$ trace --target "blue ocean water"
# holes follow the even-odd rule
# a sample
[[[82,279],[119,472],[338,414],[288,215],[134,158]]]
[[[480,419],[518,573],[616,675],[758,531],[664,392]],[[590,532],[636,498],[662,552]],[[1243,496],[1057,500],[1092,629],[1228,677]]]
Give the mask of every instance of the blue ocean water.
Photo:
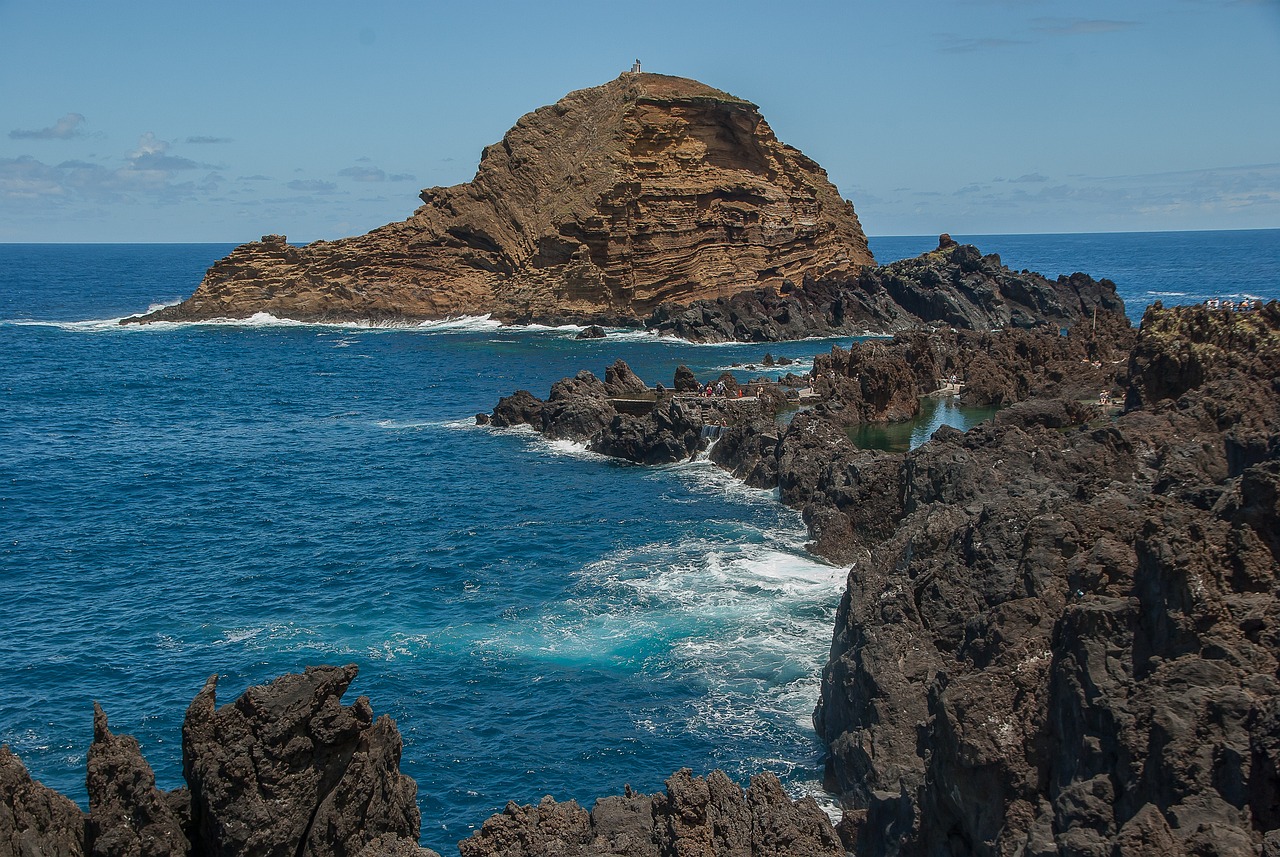
[[[705,461],[652,469],[621,465],[525,431],[476,428],[472,417],[518,387],[543,395],[555,379],[623,357],[648,382],[668,382],[681,362],[703,375],[772,354],[798,358],[800,372],[834,340],[769,345],[696,346],[634,334],[577,342],[574,329],[505,328],[477,319],[408,328],[305,325],[271,321],[121,328],[114,319],[187,296],[225,245],[0,245],[0,565],[9,628],[0,640],[0,734],[39,779],[81,801],[93,700],[102,702],[116,731],[136,734],[163,788],[180,785],[180,725],[186,706],[208,676],[218,672],[223,702],[255,683],[316,663],[358,663],[362,671],[352,690],[395,718],[405,736],[403,768],[418,781],[425,843],[445,853],[506,801],[535,802],[544,794],[587,801],[625,786],[653,792],[673,770],[775,771],[795,794],[819,792],[821,757],[809,720],[845,574],[805,553],[803,523],[770,494],[741,487]],[[1280,229],[1264,232],[963,237],[1012,264],[1054,274],[1079,270],[1116,279],[1136,319],[1147,300],[1194,301],[1209,295],[1279,297]],[[882,262],[936,246],[933,237],[872,239]]]

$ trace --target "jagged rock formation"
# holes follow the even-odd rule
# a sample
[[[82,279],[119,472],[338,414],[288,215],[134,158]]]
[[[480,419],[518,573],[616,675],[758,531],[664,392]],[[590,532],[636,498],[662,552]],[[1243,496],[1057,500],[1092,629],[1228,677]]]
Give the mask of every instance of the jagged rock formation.
[[[87,818],[69,799],[34,782],[7,747],[0,748],[0,857],[422,857],[435,854],[418,846],[419,818],[414,781],[399,773],[401,739],[393,722],[385,715],[375,720],[367,697],[348,707],[339,701],[358,671],[349,667],[315,667],[245,691],[232,705],[216,706],[216,676],[211,678],[189,707],[183,729],[183,767],[188,786],[166,793],[157,790],[153,773],[133,737],[112,735],[105,713],[95,704],[93,741],[88,754],[87,788],[91,812]]]
[[[587,443],[589,450],[641,464],[667,464],[689,459],[709,446],[704,428],[743,423],[760,407],[758,402],[741,403],[732,398],[702,399],[676,399],[670,391],[650,390],[621,359],[608,368],[603,382],[587,370],[556,382],[545,402],[523,389],[501,399],[490,415],[478,414],[476,422],[502,428],[527,424],[550,439],[567,439]],[[699,388],[688,368],[680,367],[673,381],[677,393]],[[649,405],[642,415],[621,412],[615,400],[633,397]],[[737,384],[728,376],[732,394],[737,394]]]
[[[414,782],[399,773],[400,736],[387,716],[374,720],[367,697],[348,707],[339,701],[358,671],[351,667],[316,667],[249,689],[230,705],[216,705],[216,676],[210,679],[189,707],[183,729],[184,774],[190,787],[161,793],[134,737],[113,735],[101,707],[94,706],[94,741],[89,751],[87,782],[91,812],[87,817],[69,799],[35,782],[8,748],[0,745],[0,857],[424,857],[440,856],[418,844],[419,820]],[[548,796],[537,808],[510,805],[459,846],[464,857],[621,854],[642,857],[669,855],[788,857],[835,857],[843,852],[829,818],[810,797],[792,802],[772,774],[756,775],[745,791],[717,770],[703,780],[682,769],[668,780],[666,794],[605,797],[587,814],[574,801],[558,804]],[[623,386],[634,382],[621,372],[610,379]]]
[[[20,760],[12,754],[7,745],[0,745],[0,856],[11,857],[80,857],[84,856],[85,814],[68,798],[32,779]]]
[[[797,283],[787,282],[780,289],[762,288],[731,296],[696,301],[687,306],[663,305],[647,318],[644,326],[657,332],[699,342],[788,340],[809,337],[895,332],[927,325],[944,325],[963,329],[983,330],[1044,325],[1067,328],[1096,314],[1105,323],[1125,315],[1113,282],[1077,273],[1051,280],[1031,271],[1015,272],[1003,265],[998,254],[982,255],[974,245],[958,245],[944,233],[936,250],[886,265],[805,277]]]
[[[192,850],[187,834],[190,821],[190,796],[185,788],[166,795],[156,788],[153,770],[143,757],[138,742],[132,736],[111,734],[105,712],[95,702],[94,711],[94,739],[88,752],[86,785],[90,798],[90,810],[85,839],[87,852],[95,857],[184,857]]]
[[[814,723],[830,750],[828,783],[850,807],[841,828],[856,854],[1272,854],[1280,843],[1280,587],[1280,307],[1273,303],[1257,313],[1211,312],[1201,307],[1149,310],[1128,364],[1116,376],[1128,386],[1127,411],[1114,420],[1092,420],[1071,401],[1020,405],[964,435],[949,429],[910,454],[848,461],[843,508],[857,560],[849,576]]]
[[[475,178],[468,184],[422,191],[422,205],[407,219],[356,237],[293,248],[282,235],[243,245],[211,268],[191,299],[147,316],[145,320],[194,320],[268,313],[295,319],[434,319],[487,312],[504,321],[554,321],[592,319],[632,322],[663,302],[714,298],[840,268],[852,269],[872,261],[856,214],[815,162],[777,140],[755,105],[690,79],[647,74],[626,74],[602,86],[581,90],[521,118],[499,143],[485,149]]]
[[[474,835],[458,844],[462,857],[602,857],[613,854],[625,857],[740,857],[842,857],[844,850],[828,817],[810,797],[792,802],[772,773],[754,776],[745,791],[718,770],[701,779],[684,769],[667,779],[667,793],[650,796],[632,793],[599,799],[589,813],[575,802],[557,803],[548,796],[537,807],[508,804],[503,813],[490,817]]]
[[[308,668],[302,675],[287,675],[266,686],[250,688],[234,704],[216,707],[216,676],[211,677],[189,707],[183,728],[183,769],[191,794],[191,823],[204,854],[214,857],[260,854],[275,857],[353,857],[372,839],[387,833],[416,841],[420,832],[415,783],[398,771],[402,739],[387,715],[374,720],[369,700],[362,696],[351,706],[340,705],[341,697],[358,672],[356,666]]]

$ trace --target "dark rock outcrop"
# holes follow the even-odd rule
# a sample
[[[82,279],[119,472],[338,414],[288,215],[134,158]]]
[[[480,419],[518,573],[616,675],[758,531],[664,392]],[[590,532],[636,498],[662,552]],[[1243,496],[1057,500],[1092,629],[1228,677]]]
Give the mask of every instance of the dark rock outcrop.
[[[251,854],[278,857],[355,857],[372,839],[387,834],[418,841],[419,819],[414,781],[399,773],[401,739],[392,721],[385,715],[375,720],[368,699],[362,696],[349,707],[339,701],[358,671],[353,666],[308,668],[303,675],[285,675],[268,685],[250,688],[233,704],[217,707],[215,675],[190,705],[183,728],[184,774],[191,791],[192,823],[201,853],[210,857],[234,857]]]
[[[1085,320],[1106,328],[1129,325],[1113,282],[1077,273],[1050,280],[1036,273],[1011,271],[993,254],[984,256],[973,245],[958,245],[946,235],[937,250],[886,265],[805,277],[797,285],[789,282],[780,290],[763,288],[685,305],[661,305],[644,321],[648,329],[694,341],[776,341],[809,337],[897,332],[930,324],[979,331],[1008,328],[1069,327]]]
[[[714,414],[715,425],[727,421],[728,401],[690,403],[651,389],[620,359],[606,369],[605,382],[585,370],[555,383],[545,403],[523,390],[500,400],[488,420],[493,427],[505,427],[527,424],[554,441],[566,439],[585,443],[590,450],[640,464],[667,464],[690,459],[709,445],[702,431]],[[616,404],[631,402],[643,406],[643,413],[635,414],[620,412]],[[676,373],[676,388],[696,386],[691,373],[682,367],[688,378]]]
[[[32,779],[21,761],[12,753],[7,745],[0,745],[0,854],[15,857],[80,857],[84,856],[85,815],[70,799]]]
[[[156,789],[154,773],[143,757],[137,740],[131,736],[111,734],[105,712],[95,703],[94,710],[94,739],[88,752],[86,784],[90,806],[86,835],[86,851],[94,857],[185,857],[191,850],[185,822],[190,820],[189,794],[183,789],[170,796]]]
[[[211,267],[191,299],[148,315],[145,320],[196,320],[222,317],[243,318],[260,311],[300,320],[349,319],[431,319],[488,313],[511,322],[630,324],[664,302],[714,298],[839,267],[853,269],[873,261],[856,215],[818,165],[797,150],[778,141],[754,104],[686,78],[636,73],[572,94],[522,117],[500,142],[486,148],[471,183],[422,191],[422,204],[407,220],[378,228],[366,235],[293,247],[277,234],[241,246]]]
[[[967,433],[942,432],[878,476],[877,485],[898,500],[861,520],[847,514],[849,554],[857,557],[842,604],[814,724],[829,748],[828,782],[848,806],[841,829],[857,854],[1256,854],[1280,828],[1277,711],[1280,634],[1280,555],[1275,551],[1280,460],[1280,314],[1272,307],[1239,315],[1194,308],[1149,311],[1127,367],[1115,367],[1115,381],[1128,374],[1128,409],[1112,422],[1071,400],[1030,401]],[[855,479],[840,477],[856,495],[837,508],[862,512]],[[843,471],[862,470],[849,455]]]
[[[721,772],[714,771],[704,779],[682,769],[667,780],[667,792],[651,796],[630,793],[599,799],[589,813],[575,802],[559,803],[547,797],[537,807],[508,804],[504,812],[487,820],[481,829],[458,845],[463,857],[603,857],[610,854],[631,857],[661,857],[668,854],[684,857],[825,857],[841,857],[844,851],[829,819],[811,798],[792,801],[772,774],[755,775],[745,791]]]

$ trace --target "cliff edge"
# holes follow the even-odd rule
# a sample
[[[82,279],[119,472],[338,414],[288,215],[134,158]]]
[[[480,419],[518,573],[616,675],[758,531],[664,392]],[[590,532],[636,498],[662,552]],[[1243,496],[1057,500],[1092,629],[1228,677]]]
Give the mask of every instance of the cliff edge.
[[[690,79],[647,73],[626,73],[604,85],[577,91],[522,117],[498,144],[487,147],[471,183],[422,191],[422,205],[409,218],[355,237],[295,247],[277,234],[241,246],[211,267],[193,296],[181,303],[129,321],[239,319],[263,312],[298,320],[415,320],[488,313],[507,322],[639,319],[661,304],[716,298],[874,262],[855,212],[815,162],[777,139],[755,105]]]

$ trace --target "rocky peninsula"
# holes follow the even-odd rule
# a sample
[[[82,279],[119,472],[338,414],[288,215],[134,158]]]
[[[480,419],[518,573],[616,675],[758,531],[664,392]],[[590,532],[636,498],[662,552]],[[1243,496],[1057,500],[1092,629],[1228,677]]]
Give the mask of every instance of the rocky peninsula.
[[[595,451],[644,464],[678,460],[702,452],[752,485],[778,489],[783,502],[802,511],[818,554],[851,566],[813,719],[828,752],[826,783],[846,807],[839,829],[845,848],[858,855],[1077,854],[1280,854],[1280,383],[1280,305],[1273,302],[1249,312],[1153,305],[1135,332],[1114,312],[1068,330],[936,331],[861,343],[816,358],[803,409],[784,424],[776,415],[789,405],[787,388],[725,378],[724,395],[700,396],[691,372],[677,371],[673,390],[649,390],[619,361],[599,380],[587,372],[557,383],[544,403],[521,390],[480,419],[496,425],[529,424],[548,436],[578,438]],[[945,427],[919,448],[904,454],[858,449],[849,438],[849,425],[909,417],[917,401],[953,375],[963,381],[962,399],[1004,406],[994,419],[964,433]],[[650,410],[627,413],[648,395]]]

